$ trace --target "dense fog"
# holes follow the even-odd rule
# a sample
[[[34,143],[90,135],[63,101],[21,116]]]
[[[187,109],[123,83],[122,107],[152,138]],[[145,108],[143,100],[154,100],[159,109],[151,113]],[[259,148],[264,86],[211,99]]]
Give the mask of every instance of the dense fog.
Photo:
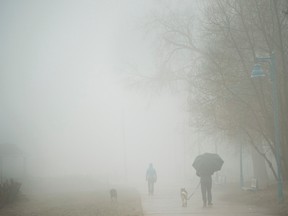
[[[92,178],[106,184],[127,184],[137,187],[146,187],[145,173],[149,163],[153,163],[157,171],[159,186],[185,185],[199,181],[191,165],[196,155],[206,152],[217,152],[223,157],[225,164],[222,171],[223,175],[229,175],[230,180],[238,180],[238,150],[220,138],[210,138],[208,134],[197,132],[189,127],[190,115],[187,111],[187,95],[172,88],[153,87],[155,84],[142,84],[141,77],[151,77],[157,70],[157,54],[152,35],[148,36],[145,27],[145,19],[153,13],[161,12],[162,1],[136,1],[132,0],[110,1],[18,1],[0,1],[0,54],[1,70],[0,74],[1,116],[1,143],[9,143],[17,145],[22,150],[26,160],[25,174],[27,179],[40,178]]]

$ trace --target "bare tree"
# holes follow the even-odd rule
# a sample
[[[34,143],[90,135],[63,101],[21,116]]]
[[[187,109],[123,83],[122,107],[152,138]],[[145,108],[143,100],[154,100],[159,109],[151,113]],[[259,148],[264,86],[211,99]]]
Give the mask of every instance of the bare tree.
[[[158,25],[157,31],[161,32],[163,57],[163,64],[169,73],[172,80],[176,78],[186,81],[190,95],[188,102],[194,115],[202,118],[201,127],[205,126],[211,129],[225,131],[229,134],[244,130],[251,141],[251,146],[255,147],[253,137],[261,136],[268,144],[275,156],[272,94],[270,81],[266,78],[256,79],[251,79],[251,71],[257,55],[269,55],[273,52],[277,52],[277,84],[280,97],[280,109],[282,136],[282,150],[287,154],[288,142],[287,134],[283,132],[287,130],[287,95],[287,66],[286,66],[288,38],[287,18],[284,13],[280,12],[284,4],[287,6],[287,1],[281,0],[277,1],[245,0],[208,0],[200,3],[204,16],[201,22],[201,41],[194,32],[194,21],[189,14],[172,12],[168,10],[166,17],[154,19],[154,24]],[[288,156],[283,154],[281,160],[283,164],[283,172],[288,173]],[[274,168],[266,155],[258,151],[268,163],[276,177]],[[268,65],[262,65],[264,69],[268,71]]]

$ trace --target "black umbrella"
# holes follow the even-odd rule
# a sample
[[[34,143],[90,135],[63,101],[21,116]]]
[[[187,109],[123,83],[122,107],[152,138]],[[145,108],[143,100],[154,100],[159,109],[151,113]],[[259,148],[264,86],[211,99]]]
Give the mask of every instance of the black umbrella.
[[[201,175],[202,174],[207,175],[211,175],[215,172],[220,170],[221,169],[224,162],[222,158],[217,154],[211,153],[203,153],[205,154],[198,155],[195,159],[192,165],[196,170],[197,175]]]

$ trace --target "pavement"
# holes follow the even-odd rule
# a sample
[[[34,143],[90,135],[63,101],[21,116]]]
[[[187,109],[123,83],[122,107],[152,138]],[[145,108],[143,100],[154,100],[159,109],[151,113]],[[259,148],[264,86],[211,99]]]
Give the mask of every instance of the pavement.
[[[224,216],[228,215],[239,216],[275,216],[276,214],[267,209],[262,208],[244,204],[224,201],[220,198],[223,193],[219,188],[212,189],[213,201],[213,205],[205,208],[202,207],[202,202],[200,188],[188,201],[188,207],[182,207],[180,195],[180,189],[174,188],[164,189],[155,192],[154,196],[148,196],[148,194],[144,193],[141,194],[143,212],[145,216],[167,216],[200,215],[207,216],[205,215]]]

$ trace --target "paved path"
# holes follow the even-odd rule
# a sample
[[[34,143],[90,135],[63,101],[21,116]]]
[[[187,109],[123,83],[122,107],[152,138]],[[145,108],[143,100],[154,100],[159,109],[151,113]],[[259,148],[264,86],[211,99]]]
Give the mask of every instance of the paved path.
[[[150,197],[146,194],[141,195],[142,199],[142,203],[143,211],[145,216],[169,216],[198,215],[231,216],[268,216],[276,215],[264,209],[246,205],[240,204],[233,204],[222,201],[217,199],[222,193],[214,191],[214,206],[210,207],[203,208],[200,195],[200,191],[197,191],[193,197],[188,201],[188,207],[186,208],[181,207],[180,192],[176,189],[166,190],[158,191],[154,196]]]

